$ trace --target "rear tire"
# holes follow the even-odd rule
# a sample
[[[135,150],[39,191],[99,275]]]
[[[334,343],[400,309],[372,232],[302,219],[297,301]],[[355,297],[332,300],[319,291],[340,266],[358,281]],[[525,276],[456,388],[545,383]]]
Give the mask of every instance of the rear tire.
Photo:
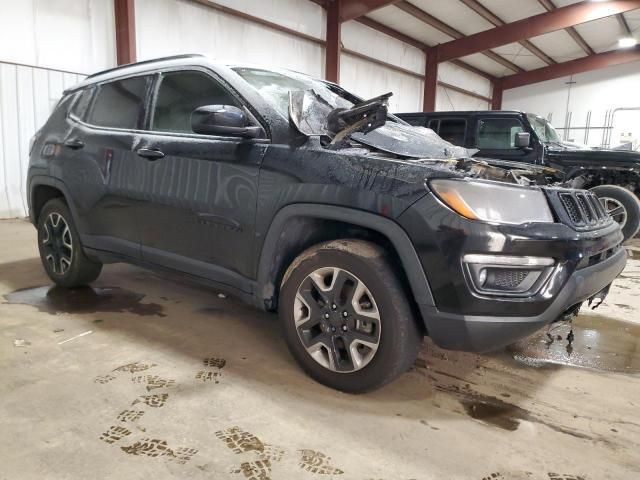
[[[412,310],[401,283],[398,279],[383,249],[374,244],[357,240],[336,240],[317,245],[303,252],[290,266],[284,276],[279,302],[279,314],[286,342],[293,356],[308,375],[326,386],[349,393],[362,393],[376,389],[392,381],[411,367],[420,349],[423,333],[413,317]]]
[[[614,185],[601,185],[590,189],[600,200],[606,210],[621,227],[624,238],[623,242],[626,242],[634,237],[640,228],[640,202],[634,193],[622,187]]]
[[[102,264],[91,260],[84,254],[79,235],[73,221],[72,216],[66,203],[60,197],[47,201],[39,215],[37,224],[38,236],[38,244],[41,260],[45,270],[51,280],[58,285],[64,287],[76,287],[85,285],[97,279],[101,272]]]

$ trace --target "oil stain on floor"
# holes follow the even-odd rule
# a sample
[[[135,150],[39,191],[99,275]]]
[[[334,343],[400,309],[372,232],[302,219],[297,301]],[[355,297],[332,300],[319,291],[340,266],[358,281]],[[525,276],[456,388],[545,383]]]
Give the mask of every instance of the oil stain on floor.
[[[154,303],[141,303],[145,295],[117,287],[104,287],[100,288],[84,287],[73,288],[51,287],[44,286],[17,290],[4,296],[7,303],[12,304],[21,304],[34,306],[41,312],[52,314],[64,313],[81,314],[102,312],[123,313],[129,313],[141,316],[166,316],[162,305]]]
[[[570,327],[565,324],[559,324],[550,331],[550,337],[545,330],[526,339],[512,345],[507,350],[517,362],[534,367],[565,366],[581,367],[610,372],[633,374],[640,373],[640,325],[594,315],[581,314],[573,322],[574,339],[570,346],[566,340]]]

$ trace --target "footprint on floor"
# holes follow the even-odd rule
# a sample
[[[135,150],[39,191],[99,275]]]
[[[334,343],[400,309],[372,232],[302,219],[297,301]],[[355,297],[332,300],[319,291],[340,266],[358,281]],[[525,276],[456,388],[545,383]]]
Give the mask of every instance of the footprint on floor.
[[[215,432],[216,437],[225,443],[227,447],[237,454],[253,451],[260,453],[264,451],[265,447],[264,443],[254,435],[241,429],[240,427],[235,426],[228,429]]]
[[[488,475],[482,478],[482,480],[533,480],[533,473],[525,471],[513,471],[509,472],[495,472]]]
[[[215,367],[219,369],[223,369],[226,364],[226,359],[214,357],[204,358],[203,363],[205,367]]]
[[[169,461],[184,464],[188,462],[198,451],[197,449],[181,447],[174,450],[168,446],[165,440],[145,438],[140,440],[129,446],[121,447],[121,450],[128,454],[136,456],[145,456],[153,458],[164,457]]]
[[[159,408],[164,406],[168,398],[168,394],[165,393],[161,394],[156,394],[141,396],[132,402],[131,406],[141,403],[143,403],[153,408]]]
[[[195,374],[195,379],[203,382],[207,382],[212,381],[218,385],[221,375],[222,376],[220,372],[213,371],[209,371],[201,370]]]
[[[171,379],[164,379],[156,375],[148,375],[144,376],[131,377],[132,382],[140,384],[146,384],[147,391],[160,388],[167,388],[175,386],[175,380]]]
[[[135,362],[129,364],[123,365],[113,370],[115,372],[122,372],[135,373],[147,370],[158,365],[151,363]]]
[[[124,410],[117,415],[117,420],[127,423],[131,423],[136,422],[144,415],[145,411]]]
[[[270,480],[271,468],[271,462],[267,460],[256,460],[258,461],[244,462],[237,468],[230,469],[230,473],[237,474],[241,474],[248,480]]]
[[[331,458],[320,452],[308,449],[303,449],[298,451],[301,456],[299,463],[299,467],[306,471],[316,474],[329,475],[339,475],[344,473],[344,471],[330,465]]]
[[[108,444],[112,444],[131,434],[131,431],[123,427],[119,426],[112,426],[98,438]]]
[[[106,375],[97,376],[94,380],[94,383],[105,384],[106,384],[116,379],[116,377],[112,375],[108,374]]]

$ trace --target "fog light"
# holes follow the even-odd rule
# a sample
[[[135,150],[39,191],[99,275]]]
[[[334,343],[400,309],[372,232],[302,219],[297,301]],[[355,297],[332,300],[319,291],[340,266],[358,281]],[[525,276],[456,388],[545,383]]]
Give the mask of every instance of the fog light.
[[[472,288],[479,293],[487,295],[516,296],[531,296],[538,292],[549,277],[555,265],[554,259],[546,257],[512,256],[481,254],[467,254],[462,259],[467,277]]]
[[[481,268],[478,278],[479,286],[483,286],[485,284],[487,277],[487,270],[483,268],[482,270]]]

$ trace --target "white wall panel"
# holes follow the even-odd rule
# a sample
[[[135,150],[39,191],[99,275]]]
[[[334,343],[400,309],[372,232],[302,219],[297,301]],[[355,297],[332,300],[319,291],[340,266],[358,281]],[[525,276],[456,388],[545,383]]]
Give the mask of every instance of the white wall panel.
[[[489,105],[486,101],[469,96],[442,86],[437,86],[436,107],[436,111],[451,111],[484,110],[489,109]]]
[[[591,126],[604,126],[606,111],[621,107],[640,107],[640,95],[637,90],[640,83],[640,62],[637,62],[584,73],[573,76],[570,92],[568,83],[569,77],[560,78],[518,88],[505,90],[503,98],[503,108],[523,110],[535,113],[545,117],[551,116],[553,124],[557,127],[564,127],[567,109],[572,115],[572,126],[585,126],[587,112],[592,111]],[[616,130],[625,130],[640,142],[640,126],[637,122],[637,117],[616,114]],[[592,146],[599,146],[602,139],[601,131],[595,130],[589,134],[588,144]],[[569,137],[580,143],[584,140],[584,131],[573,131]],[[619,133],[614,132],[611,145],[616,146]],[[625,118],[634,119],[626,122]]]
[[[295,70],[315,76],[322,76],[324,68],[324,50],[322,46],[251,22],[246,21],[210,8],[184,0],[136,0],[137,40],[138,58],[141,60],[168,55],[186,53],[201,53],[209,55],[219,61],[226,62],[250,63],[268,66],[278,66]],[[318,18],[307,20],[317,29]],[[289,1],[277,3],[289,4],[293,2]]]
[[[438,79],[443,82],[460,87],[484,96],[490,98],[492,94],[492,85],[489,80],[449,62],[446,62],[439,65],[438,72]]]
[[[96,71],[112,67],[115,63],[115,37],[113,0],[0,0],[0,61],[12,62],[56,69],[90,73]]]
[[[422,100],[423,84],[422,80],[410,75],[402,73],[344,53],[341,57],[341,85],[348,90],[364,98],[371,98],[391,91],[395,94],[389,99],[389,108],[391,112],[407,112],[420,111],[422,107]]]
[[[27,215],[26,191],[26,179],[28,164],[28,156],[29,141],[37,129],[43,125],[65,89],[80,81],[83,77],[79,75],[52,70],[4,63],[0,63],[0,218],[18,217]]]

